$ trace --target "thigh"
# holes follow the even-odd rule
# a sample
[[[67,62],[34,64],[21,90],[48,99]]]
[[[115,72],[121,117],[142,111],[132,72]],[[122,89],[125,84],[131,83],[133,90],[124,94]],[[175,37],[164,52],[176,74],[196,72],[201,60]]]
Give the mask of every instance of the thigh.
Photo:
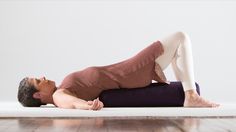
[[[177,50],[180,44],[180,38],[178,34],[179,33],[173,33],[175,34],[170,34],[172,35],[165,37],[167,38],[160,39],[160,41],[162,44],[164,49],[164,53],[162,55],[155,59],[155,62],[159,64],[162,69],[163,70],[167,68],[168,66],[172,61],[174,57],[177,52]]]

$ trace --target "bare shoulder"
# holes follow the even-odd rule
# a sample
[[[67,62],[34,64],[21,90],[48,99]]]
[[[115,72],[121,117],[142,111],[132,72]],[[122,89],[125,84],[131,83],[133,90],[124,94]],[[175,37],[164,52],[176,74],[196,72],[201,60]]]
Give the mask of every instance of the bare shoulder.
[[[72,101],[71,98],[72,97],[73,97],[72,93],[66,89],[59,89],[55,91],[53,95],[53,99],[54,103],[57,107],[64,108],[73,108],[73,104],[72,106],[70,102]]]
[[[58,89],[54,92],[53,96],[57,96],[63,94],[72,94],[69,90],[65,89]]]

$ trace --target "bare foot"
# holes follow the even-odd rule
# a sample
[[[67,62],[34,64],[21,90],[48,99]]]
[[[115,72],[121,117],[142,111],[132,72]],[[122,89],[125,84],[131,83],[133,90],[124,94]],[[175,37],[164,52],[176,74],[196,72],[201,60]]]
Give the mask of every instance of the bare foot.
[[[198,95],[198,94],[194,92],[195,93],[187,94],[186,94],[184,103],[184,107],[219,107],[220,105],[216,103],[211,102]]]

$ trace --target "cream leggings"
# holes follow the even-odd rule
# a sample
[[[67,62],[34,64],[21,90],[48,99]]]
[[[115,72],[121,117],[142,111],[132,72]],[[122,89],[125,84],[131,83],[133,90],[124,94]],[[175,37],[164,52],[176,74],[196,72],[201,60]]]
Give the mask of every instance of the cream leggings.
[[[155,60],[160,66],[162,69],[162,70],[166,69],[169,64],[172,64],[172,66],[175,76],[178,81],[181,81],[183,86],[185,92],[186,91],[192,89],[196,89],[194,78],[194,74],[193,59],[192,55],[191,42],[189,36],[185,33],[181,32],[177,32],[171,35],[159,40],[163,44],[164,50],[164,54],[163,54]]]

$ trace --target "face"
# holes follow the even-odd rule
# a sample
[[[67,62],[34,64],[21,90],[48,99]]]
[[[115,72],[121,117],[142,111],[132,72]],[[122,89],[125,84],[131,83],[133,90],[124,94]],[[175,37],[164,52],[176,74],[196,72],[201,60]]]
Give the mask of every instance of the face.
[[[40,77],[42,78],[30,78],[28,79],[29,83],[35,87],[39,92],[36,93],[36,95],[34,95],[34,98],[38,98],[42,100],[40,101],[46,100],[54,93],[56,86],[55,87],[55,82],[50,80],[48,80],[44,77]]]

